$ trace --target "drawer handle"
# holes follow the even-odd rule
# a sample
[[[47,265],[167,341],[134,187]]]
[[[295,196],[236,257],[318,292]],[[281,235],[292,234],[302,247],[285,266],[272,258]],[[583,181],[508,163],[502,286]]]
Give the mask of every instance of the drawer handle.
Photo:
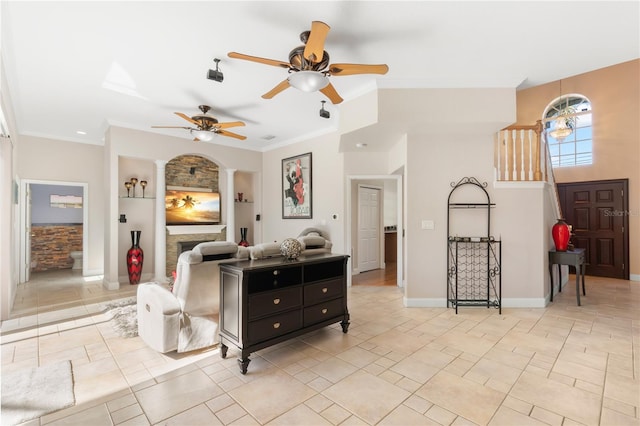
[[[327,310],[329,309],[325,308],[321,310],[322,314],[325,314],[329,311]]]
[[[149,313],[150,311],[150,306],[147,304],[145,304],[145,308]]]
[[[279,275],[279,271],[278,270],[274,270],[273,273],[274,277],[275,276]]]
[[[273,328],[276,329],[278,329],[280,327],[280,323],[278,322],[277,322],[273,324]]]
[[[273,302],[276,306],[277,305],[280,303],[280,299],[278,298],[277,298],[273,300]]]
[[[326,288],[322,288],[322,293],[327,293],[328,289],[325,287]]]

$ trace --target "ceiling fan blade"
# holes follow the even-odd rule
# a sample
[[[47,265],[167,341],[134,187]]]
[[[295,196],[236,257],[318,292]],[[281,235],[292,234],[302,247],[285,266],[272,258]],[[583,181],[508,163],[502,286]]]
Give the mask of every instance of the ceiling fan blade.
[[[213,126],[220,129],[230,128],[231,127],[245,126],[245,123],[241,121],[235,121],[237,122],[233,122],[217,123]]]
[[[197,126],[198,126],[201,124],[194,120],[190,117],[183,113],[177,112],[175,112],[175,114]]]
[[[264,58],[253,56],[243,54],[235,52],[229,52],[228,55],[229,57],[237,59],[241,59],[260,63],[284,68],[289,69],[291,64],[282,61]]]
[[[361,74],[386,74],[388,71],[388,66],[385,64],[372,65],[362,64],[346,64],[331,64],[329,67],[329,73],[332,75],[339,76]]]
[[[289,80],[284,80],[281,82],[271,90],[268,92],[262,95],[262,98],[266,99],[270,99],[274,97],[276,95],[291,86],[290,85],[288,81]]]
[[[221,130],[216,132],[216,133],[224,136],[232,137],[237,139],[244,140],[246,139],[246,136],[241,135],[227,131],[223,130]]]
[[[303,55],[306,59],[315,63],[320,62],[324,55],[324,46],[325,40],[330,28],[327,24],[321,21],[313,21],[308,40],[306,43]]]
[[[175,128],[191,130],[192,128],[184,126],[150,126],[153,128]]]
[[[333,104],[338,104],[342,102],[343,100],[339,95],[332,84],[330,82],[327,86],[320,90],[323,94],[329,98]]]

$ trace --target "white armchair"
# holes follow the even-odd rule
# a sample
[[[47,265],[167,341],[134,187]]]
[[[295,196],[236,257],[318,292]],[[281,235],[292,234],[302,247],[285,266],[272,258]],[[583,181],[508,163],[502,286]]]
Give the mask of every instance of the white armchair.
[[[159,352],[164,353],[172,351],[185,352],[212,346],[218,342],[219,302],[219,262],[248,258],[248,249],[238,246],[232,242],[213,241],[199,244],[189,251],[183,252],[178,259],[175,282],[172,291],[157,283],[138,284],[137,296],[138,334],[148,345]]]

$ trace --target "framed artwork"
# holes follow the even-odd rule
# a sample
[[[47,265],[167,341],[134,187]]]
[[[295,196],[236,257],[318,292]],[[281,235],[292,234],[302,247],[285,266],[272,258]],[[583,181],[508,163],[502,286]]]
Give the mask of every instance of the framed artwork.
[[[308,219],[312,218],[312,155],[311,152],[288,158],[282,159],[282,215],[283,219]]]

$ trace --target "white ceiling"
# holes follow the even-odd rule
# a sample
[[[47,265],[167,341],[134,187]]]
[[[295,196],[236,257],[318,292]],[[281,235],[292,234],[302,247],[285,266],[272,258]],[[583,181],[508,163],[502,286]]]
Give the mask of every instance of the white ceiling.
[[[285,69],[227,57],[230,51],[287,62],[290,50],[302,44],[298,35],[309,28],[313,20],[325,21],[331,27],[324,46],[333,63],[389,64],[389,72],[383,76],[374,75],[331,77],[331,81],[345,102],[375,88],[527,88],[640,57],[639,1],[612,2],[430,1],[320,1],[233,1],[127,1],[117,2],[1,1],[1,51],[19,134],[96,144],[102,144],[106,127],[115,125],[191,139],[186,129],[151,129],[152,125],[186,126],[190,124],[172,112],[196,115],[200,104],[211,105],[213,114],[220,122],[242,120],[247,126],[228,129],[248,137],[245,141],[219,136],[210,143],[264,150],[337,129],[340,105],[325,104],[332,117],[326,120],[318,115],[323,94],[301,92],[291,87],[268,101],[260,97],[288,76]],[[224,79],[222,83],[206,79],[207,70],[215,68],[214,58],[219,58]]]

